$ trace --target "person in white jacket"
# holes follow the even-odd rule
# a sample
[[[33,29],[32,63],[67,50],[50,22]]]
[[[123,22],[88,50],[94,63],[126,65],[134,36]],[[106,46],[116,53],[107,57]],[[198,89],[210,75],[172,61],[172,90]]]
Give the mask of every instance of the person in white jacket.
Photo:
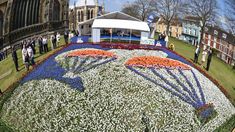
[[[28,46],[27,50],[30,62],[33,67],[35,65],[34,60],[34,56],[33,51],[31,47],[32,46]]]
[[[60,43],[60,35],[61,34],[57,33],[56,38],[58,44],[57,45],[61,44]]]
[[[166,44],[166,48],[168,48],[168,43],[169,41],[168,36],[167,34],[165,38]]]
[[[23,64],[24,64],[26,69],[27,69],[28,72],[29,68],[29,59],[28,52],[26,48],[25,44],[23,45],[22,54]]]

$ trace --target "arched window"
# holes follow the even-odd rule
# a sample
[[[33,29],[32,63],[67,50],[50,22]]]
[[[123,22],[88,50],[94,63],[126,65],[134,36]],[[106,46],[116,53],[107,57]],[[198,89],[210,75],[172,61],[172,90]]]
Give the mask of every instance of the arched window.
[[[84,14],[82,10],[81,13],[81,21],[84,21]]]
[[[82,21],[81,20],[81,13],[82,12],[78,11],[78,22]]]
[[[60,4],[58,0],[54,0],[53,14],[53,20],[55,21],[59,21],[60,19]]]
[[[87,13],[87,20],[91,19],[90,18],[90,10],[88,10]]]
[[[2,11],[0,9],[0,36],[3,36],[3,28],[4,16]]]
[[[91,20],[93,17],[93,10],[91,10]]]

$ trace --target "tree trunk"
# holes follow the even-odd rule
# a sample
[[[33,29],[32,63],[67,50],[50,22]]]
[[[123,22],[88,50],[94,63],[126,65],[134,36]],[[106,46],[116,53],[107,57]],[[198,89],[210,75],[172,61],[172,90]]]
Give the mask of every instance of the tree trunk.
[[[169,36],[170,23],[168,21],[167,24],[166,35]]]
[[[204,44],[202,44],[204,37],[204,32],[205,24],[203,24],[201,28],[200,36],[200,40],[199,45],[202,46]]]

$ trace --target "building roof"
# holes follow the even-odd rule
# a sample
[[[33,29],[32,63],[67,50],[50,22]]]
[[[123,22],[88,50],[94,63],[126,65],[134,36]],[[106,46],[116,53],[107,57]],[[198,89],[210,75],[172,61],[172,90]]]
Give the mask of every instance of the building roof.
[[[205,33],[209,34],[213,36],[217,36],[216,37],[225,41],[231,44],[235,45],[235,36],[232,34],[225,31],[218,27],[212,26],[207,26],[205,29]]]
[[[170,25],[173,26],[178,26],[176,25],[181,26],[182,26],[182,22],[177,18],[175,19],[173,19]],[[162,19],[161,19],[158,24],[166,24],[166,22]]]
[[[93,22],[92,28],[99,28],[97,29],[104,28],[108,28],[121,29],[125,29],[136,30],[149,32],[150,30],[148,24],[145,22],[135,21],[129,20],[113,19],[95,19],[94,24]]]
[[[79,7],[87,5],[88,6],[95,6],[96,4],[95,0],[79,0],[76,2],[76,6]]]
[[[201,18],[200,17],[192,16],[186,16],[185,15],[184,20],[192,21],[196,21],[196,22],[201,20]]]
[[[129,20],[138,21],[142,21],[134,17],[124,13],[117,11],[118,12],[113,12],[106,14],[105,14],[101,16],[99,16],[95,18],[93,18],[89,20],[83,22],[78,25],[88,24],[92,24],[93,23],[95,19],[116,19]]]

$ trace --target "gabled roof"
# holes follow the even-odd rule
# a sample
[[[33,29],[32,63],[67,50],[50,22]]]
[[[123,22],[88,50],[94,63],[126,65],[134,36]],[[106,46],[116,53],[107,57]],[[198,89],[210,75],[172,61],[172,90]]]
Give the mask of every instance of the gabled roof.
[[[105,14],[101,16],[99,16],[95,18],[93,18],[89,20],[83,22],[78,25],[80,25],[93,22],[95,19],[120,19],[125,20],[140,21],[140,22],[142,21],[134,17],[129,15],[122,12],[117,11],[115,12],[110,12],[112,13]]]
[[[186,21],[199,22],[200,22],[201,18],[200,17],[192,16],[185,16],[184,19]]]
[[[172,26],[178,26],[176,25],[181,26],[182,26],[182,23],[179,18],[176,18],[172,19],[172,20],[170,24]],[[161,19],[158,24],[166,24],[166,22],[162,19]]]

